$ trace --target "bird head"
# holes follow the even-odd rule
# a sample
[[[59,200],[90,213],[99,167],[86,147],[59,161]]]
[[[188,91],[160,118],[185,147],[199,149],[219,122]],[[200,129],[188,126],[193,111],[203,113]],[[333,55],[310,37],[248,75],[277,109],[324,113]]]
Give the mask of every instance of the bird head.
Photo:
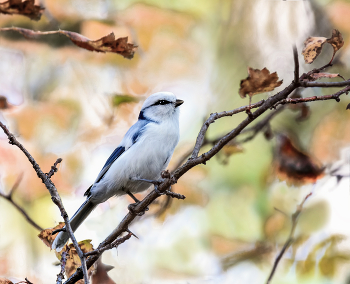
[[[139,117],[139,119],[145,119],[157,121],[157,122],[178,117],[179,113],[179,109],[178,108],[184,101],[176,98],[174,94],[170,92],[159,92],[154,94],[153,94],[146,99],[142,107]]]

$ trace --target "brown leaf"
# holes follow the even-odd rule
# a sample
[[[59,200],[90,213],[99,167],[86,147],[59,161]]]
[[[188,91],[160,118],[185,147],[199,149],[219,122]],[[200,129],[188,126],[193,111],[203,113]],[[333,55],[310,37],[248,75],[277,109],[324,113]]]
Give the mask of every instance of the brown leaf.
[[[60,222],[58,225],[52,228],[49,228],[44,230],[39,233],[38,237],[51,249],[51,246],[53,242],[57,235],[58,234],[52,235],[52,231],[63,228],[65,224],[64,222]]]
[[[298,185],[310,182],[315,182],[319,178],[323,176],[324,168],[319,162],[312,158],[307,154],[298,149],[290,139],[290,138],[283,134],[279,134],[277,138],[277,148],[275,152],[274,158],[275,170],[278,177],[282,180],[286,180],[290,183]]]
[[[328,39],[324,37],[309,37],[304,43],[304,48],[302,52],[302,54],[304,57],[305,63],[310,64],[314,61],[321,52],[322,50],[323,44],[326,42],[332,45],[332,46],[334,50],[332,58],[330,62],[330,64],[333,60],[335,54],[344,44],[344,42],[341,34],[337,29],[333,29],[331,38]]]
[[[13,282],[5,278],[1,277],[0,278],[0,284],[13,284]]]
[[[304,43],[304,49],[302,50],[302,54],[304,57],[305,63],[310,64],[315,60],[320,53],[321,53],[323,44],[327,41],[327,38],[323,37],[309,37]]]
[[[81,266],[81,262],[78,254],[72,243],[71,244],[64,246],[64,247],[60,252],[56,252],[56,257],[60,260],[62,256],[62,253],[68,250],[68,254],[66,263],[65,270],[67,277],[69,277],[75,272],[77,268]],[[91,240],[83,240],[78,243],[78,244],[81,249],[83,253],[89,252],[89,251],[93,250],[93,247],[91,243]],[[89,274],[93,272],[93,268],[92,266],[89,270]]]
[[[113,32],[108,35],[101,38],[97,40],[93,41],[77,33],[63,30],[42,32],[40,31],[35,31],[28,29],[13,27],[9,28],[1,28],[0,31],[16,31],[20,33],[27,38],[35,38],[41,35],[62,34],[66,36],[76,45],[82,48],[90,51],[103,52],[103,53],[108,52],[117,53],[121,55],[126,58],[130,59],[134,57],[135,49],[138,47],[133,44],[128,43],[128,37],[124,37],[116,39]]]
[[[344,80],[345,80],[344,77],[339,74],[333,73],[313,73],[308,77],[310,77],[309,81],[313,81],[323,78],[334,78],[339,77],[343,79]]]
[[[96,270],[92,276],[92,284],[116,284],[109,276],[107,272],[114,268],[115,267],[107,265],[103,263],[99,257],[99,261],[98,259]]]
[[[44,8],[39,5],[35,5],[35,0],[25,0],[27,1],[19,0],[10,0],[0,4],[0,13],[12,15],[15,14],[22,15],[28,17],[33,20],[37,20],[36,21],[40,20],[42,13],[45,8]]]
[[[276,72],[270,74],[270,71],[266,68],[261,70],[248,67],[248,77],[241,81],[240,85],[239,94],[242,98],[245,98],[247,94],[250,96],[260,93],[268,92],[273,90],[282,84],[283,80],[278,81],[278,76]]]
[[[337,29],[333,29],[332,31],[332,35],[330,39],[327,39],[327,43],[331,44],[334,50],[332,59],[331,62],[333,59],[335,54],[344,44],[343,38],[341,34]]]

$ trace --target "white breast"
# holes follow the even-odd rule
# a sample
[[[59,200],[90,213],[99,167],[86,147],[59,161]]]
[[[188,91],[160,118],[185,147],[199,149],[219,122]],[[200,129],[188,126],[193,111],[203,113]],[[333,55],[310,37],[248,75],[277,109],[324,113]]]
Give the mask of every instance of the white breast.
[[[128,190],[133,193],[139,192],[144,190],[151,186],[151,184],[132,180],[134,178],[139,178],[153,180],[159,179],[161,173],[168,165],[179,139],[179,128],[177,119],[170,119],[160,123],[151,123],[147,124],[147,128],[137,142],[128,149],[114,162],[105,175],[102,180],[91,189],[92,199],[96,202],[103,202],[114,195],[122,195]]]

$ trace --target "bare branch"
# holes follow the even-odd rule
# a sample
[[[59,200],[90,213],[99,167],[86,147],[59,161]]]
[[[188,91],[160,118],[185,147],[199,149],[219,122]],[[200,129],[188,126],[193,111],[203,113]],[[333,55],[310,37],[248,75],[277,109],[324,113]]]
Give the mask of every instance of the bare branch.
[[[20,212],[33,227],[40,231],[44,230],[31,218],[29,216],[21,206],[14,201],[12,197],[14,192],[19,185],[22,179],[23,175],[22,173],[17,179],[15,183],[8,194],[7,195],[1,192],[0,191],[0,196],[7,200]]]
[[[26,156],[33,167],[38,176],[46,186],[50,193],[52,201],[57,205],[65,222],[67,231],[69,234],[75,248],[80,258],[82,265],[84,280],[86,284],[89,284],[88,273],[86,266],[86,260],[83,253],[78,244],[71,228],[68,215],[64,207],[61,199],[55,186],[49,177],[42,171],[40,167],[35,160],[19,141],[13,135],[1,121],[0,126],[9,139],[9,143],[18,147]]]
[[[349,86],[350,84],[350,80],[345,80],[347,81],[337,82],[310,82],[300,81],[300,86],[303,87],[323,87],[327,88],[332,87],[342,87]]]
[[[90,251],[86,253],[85,254],[86,257],[93,255],[95,255],[100,256],[104,251],[109,250],[113,248],[117,248],[120,244],[124,243],[126,240],[130,239],[133,234],[134,236],[134,234],[130,232],[125,236],[118,239],[109,244],[104,247],[91,251]]]
[[[301,204],[297,206],[297,209],[291,218],[292,222],[292,225],[290,233],[288,238],[282,248],[280,252],[276,258],[271,272],[266,283],[266,284],[270,284],[278,265],[285,252],[293,242],[294,240],[294,234],[296,226],[297,226],[298,218],[302,211],[303,207],[303,206],[306,201],[312,194],[313,193],[309,193],[304,199],[301,203]]]
[[[68,252],[69,252],[69,248],[68,247],[67,251],[64,251],[61,256],[61,262],[60,260],[61,266],[61,270],[59,274],[57,276],[56,284],[62,284],[64,278],[65,268],[67,260]]]
[[[294,44],[293,49],[293,54],[295,70],[294,71],[294,81],[295,83],[299,83],[299,64],[298,57],[297,48]]]
[[[348,86],[334,94],[330,95],[319,96],[315,96],[303,98],[289,98],[282,100],[275,105],[294,104],[307,102],[316,101],[331,100],[333,99],[337,101],[338,102],[340,102],[340,98],[339,98],[342,94],[347,93],[350,91],[350,86]]]

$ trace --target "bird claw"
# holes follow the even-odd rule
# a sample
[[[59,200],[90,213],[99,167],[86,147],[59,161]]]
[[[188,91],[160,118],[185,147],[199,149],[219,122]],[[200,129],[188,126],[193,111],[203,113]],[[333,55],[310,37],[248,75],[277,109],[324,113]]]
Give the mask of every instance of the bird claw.
[[[136,202],[128,205],[128,209],[131,213],[136,215],[138,216],[142,216],[146,213],[145,212],[149,210],[149,208],[147,207],[143,210],[145,211],[137,212],[136,212],[135,208],[139,203]]]

